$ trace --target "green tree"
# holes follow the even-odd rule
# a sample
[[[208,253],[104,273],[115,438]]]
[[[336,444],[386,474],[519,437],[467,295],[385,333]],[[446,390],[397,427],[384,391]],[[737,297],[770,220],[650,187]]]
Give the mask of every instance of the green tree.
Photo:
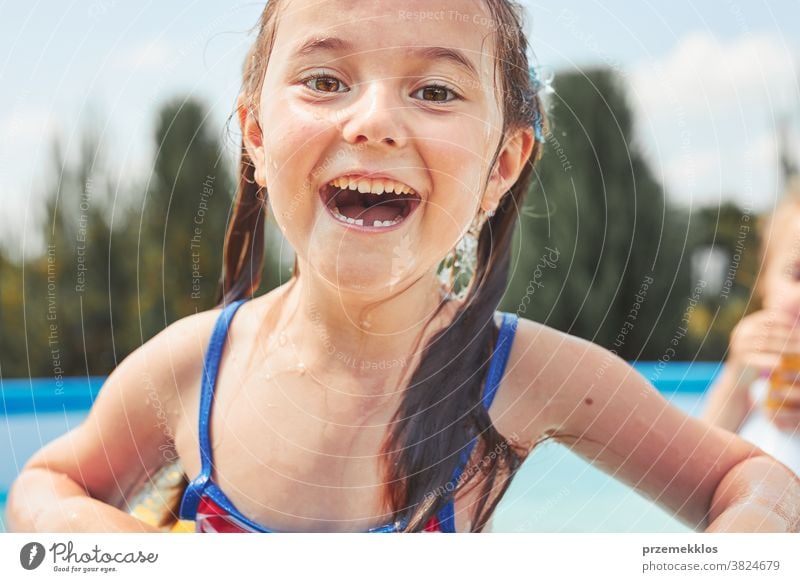
[[[16,266],[3,295],[3,354],[13,356],[3,363],[5,373],[15,376],[59,376],[107,373],[115,364],[108,306],[108,241],[110,236],[106,210],[106,195],[110,190],[96,134],[89,129],[79,144],[75,162],[68,163],[58,142],[53,146],[51,179],[45,194],[45,217],[42,231],[45,248],[42,254],[27,258],[24,264]]]
[[[662,188],[634,140],[634,117],[620,82],[610,70],[597,69],[557,75],[544,156],[538,167],[536,183],[529,194],[513,244],[513,275],[502,308],[591,340],[629,359],[659,359],[678,329],[689,294],[688,248],[691,244],[688,216],[668,204]],[[675,349],[684,355],[688,347],[681,339]]]
[[[0,377],[12,377],[26,375],[27,368],[25,346],[23,339],[24,321],[21,309],[23,302],[23,270],[21,265],[9,259],[0,250]]]
[[[760,264],[758,234],[759,220],[748,211],[732,203],[726,203],[718,207],[701,208],[693,214],[693,223],[697,231],[696,244],[698,250],[715,249],[721,251],[726,260],[723,270],[720,289],[703,295],[696,312],[697,321],[692,327],[690,338],[693,352],[698,359],[715,360],[722,359],[726,353],[733,328],[745,314],[760,308],[760,299],[752,292]]]
[[[149,337],[171,322],[190,314],[210,308],[214,305],[218,286],[225,230],[231,210],[233,187],[230,170],[225,163],[219,132],[211,127],[205,107],[195,100],[176,100],[165,105],[158,113],[155,134],[156,155],[153,170],[138,219],[138,286],[143,339]]]

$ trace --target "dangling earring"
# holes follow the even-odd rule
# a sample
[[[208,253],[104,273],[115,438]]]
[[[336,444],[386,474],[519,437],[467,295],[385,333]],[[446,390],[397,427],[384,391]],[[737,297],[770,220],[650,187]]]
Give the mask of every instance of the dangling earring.
[[[494,211],[481,210],[474,218],[468,230],[442,262],[437,272],[440,281],[447,290],[450,298],[461,300],[465,298],[477,266],[477,251],[480,234],[486,221],[494,215]]]

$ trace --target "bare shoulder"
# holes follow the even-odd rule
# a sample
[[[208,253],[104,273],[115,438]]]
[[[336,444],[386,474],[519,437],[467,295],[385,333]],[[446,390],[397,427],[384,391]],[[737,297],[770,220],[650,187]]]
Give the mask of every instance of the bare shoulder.
[[[195,390],[200,386],[205,356],[214,328],[222,312],[221,306],[191,315],[174,322],[140,348],[138,357],[141,365],[159,375],[158,382],[167,387],[173,395],[185,395],[187,390]],[[279,287],[260,297],[248,300],[237,309],[237,314],[231,323],[230,334],[249,340],[258,330],[259,324],[278,298],[283,288]]]
[[[202,373],[203,359],[212,331],[221,309],[215,308],[184,317],[171,324],[142,345],[127,358],[115,372],[121,372],[123,367],[137,374],[150,390],[156,390],[164,403],[179,401],[187,387],[197,386]]]
[[[564,421],[577,407],[598,405],[604,397],[597,390],[607,385],[611,377],[635,371],[623,360],[611,352],[593,343],[530,320],[520,317],[503,379],[491,411],[494,424],[503,435],[529,450],[544,436],[563,428]]]

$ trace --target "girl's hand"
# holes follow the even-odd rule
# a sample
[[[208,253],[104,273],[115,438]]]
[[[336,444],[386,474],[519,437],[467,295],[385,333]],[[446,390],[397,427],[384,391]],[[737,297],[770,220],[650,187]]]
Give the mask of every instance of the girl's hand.
[[[756,503],[743,503],[732,507],[715,519],[704,531],[708,533],[785,533],[793,531],[792,525],[779,515],[775,510]]]
[[[202,372],[203,353],[201,346],[206,345],[218,313],[214,310],[194,315],[174,323],[127,357],[106,380],[86,419],[72,430],[49,443],[30,458],[10,488],[6,510],[6,526],[9,531],[33,532],[70,531],[99,532],[110,531],[141,532],[158,530],[116,507],[124,507],[131,492],[175,459],[173,435],[182,413],[183,388],[199,386]]]
[[[770,421],[781,430],[790,434],[796,434],[800,437],[800,384],[795,384],[788,389],[784,407],[777,410],[765,407],[765,412]],[[794,402],[794,405],[789,405],[790,402]]]
[[[800,326],[796,317],[781,309],[766,309],[744,317],[734,329],[731,338],[728,362],[744,380],[738,386],[749,386],[756,374],[764,372],[780,376],[780,381],[785,383],[785,389],[776,394],[774,387],[770,386],[770,400],[778,400],[785,403],[779,407],[762,405],[762,409],[769,419],[780,429],[791,433],[800,430],[800,370],[785,370],[785,358],[789,356],[797,357],[800,352]]]
[[[100,531],[111,533],[161,533],[159,529],[119,509],[89,497],[75,497],[64,501],[57,507],[51,509],[40,517],[37,524],[39,531],[61,533],[92,533]]]
[[[160,530],[109,504],[89,496],[83,488],[67,476],[44,468],[31,468],[23,471],[16,480],[10,492],[9,501],[9,519],[13,531],[21,532],[56,533],[80,533],[109,532],[158,533]]]
[[[728,362],[742,371],[771,371],[778,367],[781,361],[781,356],[788,353],[800,354],[800,328],[797,317],[787,314],[784,310],[773,309],[755,312],[743,318],[732,331],[729,349]]]
[[[720,482],[715,492],[710,507],[709,524],[705,532],[758,532],[791,533],[800,532],[800,512],[797,507],[800,496],[800,479],[789,469],[770,457],[758,454],[734,466]]]

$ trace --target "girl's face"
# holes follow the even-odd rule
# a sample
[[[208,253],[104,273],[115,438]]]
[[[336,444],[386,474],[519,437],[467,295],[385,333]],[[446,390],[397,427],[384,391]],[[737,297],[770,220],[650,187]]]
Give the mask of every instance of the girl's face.
[[[778,309],[794,315],[800,315],[800,214],[790,221],[785,222],[786,231],[772,234],[780,238],[776,240],[765,268],[764,293],[764,307]]]
[[[462,235],[480,208],[492,211],[517,178],[533,146],[532,131],[514,131],[501,150],[494,168],[488,167],[500,144],[502,123],[500,78],[495,79],[494,47],[496,26],[482,0],[407,0],[399,4],[394,0],[286,0],[279,7],[277,30],[256,113],[242,118],[246,146],[256,167],[256,180],[267,189],[274,217],[301,260],[329,282],[353,290],[385,290],[431,272]]]

